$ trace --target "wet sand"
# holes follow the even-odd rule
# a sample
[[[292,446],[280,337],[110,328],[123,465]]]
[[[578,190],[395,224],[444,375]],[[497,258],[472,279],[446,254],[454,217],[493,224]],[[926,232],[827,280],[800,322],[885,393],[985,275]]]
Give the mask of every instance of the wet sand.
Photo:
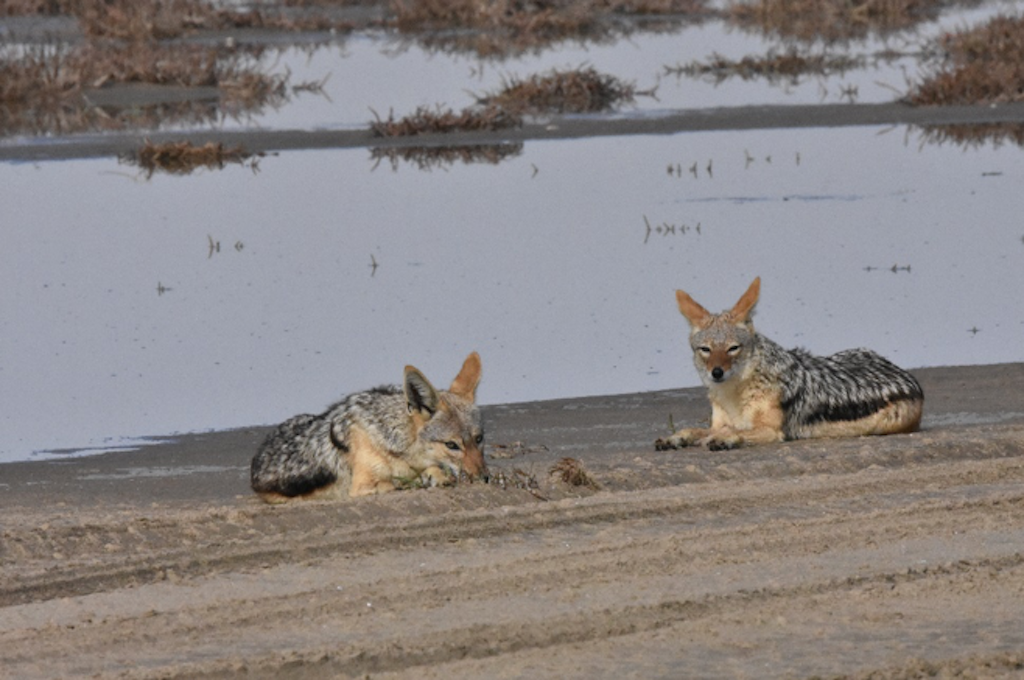
[[[73,135],[43,142],[37,139],[20,137],[3,140],[0,144],[0,161],[40,161],[113,156],[136,151],[148,140],[156,144],[186,139],[199,146],[211,141],[233,147],[240,145],[250,152],[271,152],[312,149],[431,147],[486,145],[499,143],[625,135],[662,135],[686,132],[790,128],[909,125],[919,126],[978,125],[1021,122],[1024,118],[1024,102],[984,105],[917,107],[895,102],[874,104],[761,105],[669,111],[659,115],[591,116],[553,116],[512,129],[493,132],[435,133],[405,137],[377,138],[370,129],[300,130],[199,130],[184,132],[153,131]],[[147,87],[129,87],[89,94],[109,104],[153,103],[153,96],[176,102],[203,94],[199,89],[163,88],[157,94]]]
[[[655,452],[650,443],[675,423],[698,422],[707,412],[701,389],[486,407],[490,465],[512,479],[536,478],[534,489],[471,484],[349,501],[264,506],[247,490],[248,461],[267,427],[190,436],[136,451],[73,459],[1,465],[0,667],[7,677],[535,677],[917,677],[934,673],[995,678],[1024,672],[1024,364],[915,370],[926,391],[926,418],[922,432],[889,437],[787,443],[731,452]],[[579,459],[601,488],[567,487],[547,470],[565,455]]]

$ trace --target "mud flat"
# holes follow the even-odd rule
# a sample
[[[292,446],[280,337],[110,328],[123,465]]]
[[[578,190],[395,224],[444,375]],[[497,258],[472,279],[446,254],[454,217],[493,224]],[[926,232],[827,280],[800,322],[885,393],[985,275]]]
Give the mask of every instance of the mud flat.
[[[6,677],[524,677],[825,677],[1018,676],[1024,672],[1024,364],[915,370],[927,392],[925,428],[912,435],[824,442],[796,442],[732,452],[653,452],[650,442],[666,430],[669,413],[677,423],[699,420],[707,409],[700,389],[488,407],[487,415],[490,463],[508,483],[393,493],[352,502],[263,506],[247,491],[247,462],[266,428],[190,436],[135,452],[0,466],[2,537],[0,548],[0,664]],[[547,473],[552,464],[566,456],[578,459],[601,488],[571,487]]]

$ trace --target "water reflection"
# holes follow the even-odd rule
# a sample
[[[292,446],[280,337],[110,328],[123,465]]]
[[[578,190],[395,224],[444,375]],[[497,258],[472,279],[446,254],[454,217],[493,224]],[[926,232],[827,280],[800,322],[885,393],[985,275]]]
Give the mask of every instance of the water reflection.
[[[403,365],[450,367],[475,348],[485,357],[480,399],[486,403],[661,389],[696,384],[671,291],[682,287],[721,309],[757,274],[764,282],[758,327],[779,342],[823,352],[869,345],[905,366],[1022,361],[1024,238],[1019,222],[1024,196],[1016,187],[1024,161],[1008,144],[1021,145],[1020,126],[908,129],[867,127],[709,132],[439,147],[287,151],[258,166],[227,165],[218,173],[126,175],[114,159],[0,165],[5,234],[0,266],[0,460],[28,457],[33,451],[112,447],[124,438],[274,422],[299,411],[318,411],[341,394],[400,379]],[[658,100],[637,100],[636,111],[778,103],[890,101],[914,55],[888,60],[889,39],[865,40],[851,56],[865,67],[776,86],[765,81],[712,83],[674,75],[667,67],[720,54],[731,61],[776,43],[715,23],[687,26],[672,33],[638,33],[629,42],[570,43],[497,61],[364,35],[322,48],[268,49],[254,57],[270,77],[271,98],[244,113],[221,108],[218,91],[181,100],[125,106],[111,91],[95,90],[86,111],[61,110],[56,130],[104,129],[129,125],[310,130],[368,126],[371,108],[400,111],[477,101],[465,86],[493,92],[517,69],[522,76],[580,64],[657,91]],[[967,20],[962,15],[941,19],[935,32]]]
[[[5,201],[5,248],[0,251],[0,420],[3,459],[26,457],[31,451],[109,445],[110,438],[272,423],[298,411],[320,409],[344,393],[400,379],[404,364],[445,367],[478,349],[486,369],[479,396],[484,403],[661,389],[697,383],[685,349],[685,327],[671,294],[682,287],[721,309],[731,304],[734,290],[759,274],[764,282],[758,327],[783,345],[804,345],[819,353],[869,345],[904,366],[1022,361],[1024,253],[1020,223],[1024,199],[1013,183],[1024,171],[1024,158],[1009,149],[909,145],[902,130],[822,128],[639,136],[532,142],[498,165],[454,163],[443,172],[376,172],[364,149],[283,152],[255,174],[242,166],[188,177],[157,174],[144,183],[125,178],[114,159],[0,165]],[[698,179],[686,171],[697,160]]]
[[[120,155],[118,159],[119,163],[137,166],[145,170],[147,180],[156,172],[184,175],[189,174],[198,169],[221,170],[230,164],[244,165],[255,173],[259,171],[259,160],[267,154],[260,152],[249,152],[241,146],[227,147],[220,143],[209,142],[203,145],[196,145],[186,141],[155,144],[147,140],[141,148],[133,152]]]
[[[366,128],[373,119],[370,110],[406,112],[439,105],[458,109],[474,103],[480,94],[498,90],[509,81],[546,72],[585,65],[657,94],[633,101],[626,111],[649,112],[674,109],[762,104],[799,104],[854,101],[865,103],[891,101],[907,90],[907,73],[917,70],[921,47],[930,37],[965,23],[980,21],[1000,10],[997,4],[973,12],[947,15],[920,32],[895,39],[866,40],[844,47],[843,53],[797,50],[803,59],[824,59],[824,74],[806,73],[795,82],[790,78],[760,78],[750,81],[685,76],[682,65],[715,62],[738,65],[761,54],[785,58],[795,47],[733,29],[721,21],[678,25],[670,32],[642,31],[623,41],[560,43],[538,52],[520,53],[513,58],[493,59],[458,53],[437,53],[413,40],[376,34],[356,34],[318,44],[210,45],[151,45],[145,55],[152,78],[161,78],[168,63],[177,67],[171,80],[187,86],[94,85],[107,77],[96,53],[67,48],[63,57],[89,66],[70,95],[61,95],[60,105],[46,109],[0,109],[0,127],[8,133],[33,134],[132,129],[245,128],[281,129]],[[104,54],[119,79],[126,80],[138,53]],[[837,60],[848,60],[852,69],[837,68]],[[2,57],[11,58],[18,50],[11,46]],[[180,68],[192,64],[194,73]]]
[[[1007,143],[1019,147],[1024,146],[1024,124],[1016,123],[993,123],[995,124],[969,125],[925,126],[919,128],[919,140],[921,145],[929,144],[958,146],[966,149],[982,147],[991,144],[995,149]]]
[[[397,171],[400,164],[405,162],[420,170],[446,169],[457,163],[468,164],[482,163],[495,165],[507,159],[519,156],[523,150],[523,144],[518,142],[486,145],[418,147],[375,147],[370,150],[371,158],[374,162],[372,169],[376,170],[382,160],[388,161],[393,171]]]

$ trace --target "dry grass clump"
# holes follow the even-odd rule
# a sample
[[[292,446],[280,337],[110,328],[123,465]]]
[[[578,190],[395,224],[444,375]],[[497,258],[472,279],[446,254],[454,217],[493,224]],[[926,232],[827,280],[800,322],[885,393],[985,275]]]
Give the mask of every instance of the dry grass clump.
[[[59,100],[69,93],[75,92],[80,86],[80,79],[74,75],[79,65],[68,50],[60,47],[30,47],[18,53],[8,46],[0,46],[0,106],[9,107],[35,106],[52,99]]]
[[[482,131],[493,131],[515,127],[521,125],[521,117],[497,107],[468,108],[456,113],[449,109],[443,109],[439,106],[433,109],[426,107],[420,107],[412,114],[396,120],[392,111],[387,120],[383,120],[374,112],[376,120],[371,123],[371,130],[376,137],[412,136],[421,134]]]
[[[213,14],[212,6],[195,0],[141,0],[130,2],[107,2],[103,0],[78,0],[70,10],[76,16],[83,31],[87,36],[137,41],[180,37],[187,29],[205,25]]]
[[[59,44],[32,46],[19,51],[7,46],[0,47],[0,71],[4,76],[0,82],[0,103],[8,103],[41,94],[51,95],[56,93],[73,94],[87,88],[98,88],[113,83],[138,83],[165,84],[189,87],[215,86],[223,79],[244,70],[240,57],[233,55],[225,59],[213,48],[195,45],[148,42],[129,44],[114,42],[99,43],[90,41],[74,47]]]
[[[565,457],[560,460],[549,468],[549,474],[556,476],[563,483],[573,487],[584,487],[592,489],[596,489],[600,487],[587,472],[580,460],[569,457]]]
[[[199,45],[146,42],[130,45],[115,43],[103,45],[87,42],[72,48],[60,45],[33,46],[21,50],[0,46],[0,132],[35,131],[70,132],[92,129],[115,129],[136,124],[159,122],[159,116],[146,114],[150,109],[155,114],[182,110],[187,114],[183,120],[196,120],[194,113],[208,108],[202,98],[172,107],[162,104],[99,108],[90,104],[90,91],[121,84],[144,84],[194,88],[216,88],[220,101],[235,112],[254,110],[266,105],[278,105],[287,99],[286,77],[262,73],[254,59],[238,54],[221,55],[216,49]]]
[[[111,130],[129,127],[156,127],[168,123],[205,123],[217,118],[217,102],[232,116],[255,113],[265,106],[280,106],[288,100],[292,92],[322,92],[323,81],[287,86],[290,74],[276,75],[264,72],[259,62],[261,47],[244,50],[222,49],[201,44],[147,40],[136,42],[93,38],[77,45],[51,44],[16,47],[0,43],[0,133],[31,132],[71,133],[87,130]],[[134,104],[130,95],[117,96],[117,86],[139,84],[191,89],[182,102],[182,92],[174,92],[165,102],[157,89],[147,92],[148,103]]]
[[[603,11],[618,14],[645,15],[662,15],[669,16],[676,15],[701,16],[709,13],[704,0],[597,0],[594,5]]]
[[[19,132],[66,132],[93,127],[103,128],[107,117],[105,113],[85,108],[82,93],[87,78],[95,76],[96,72],[91,70],[93,65],[83,51],[70,49],[60,45],[30,46],[20,51],[5,45],[0,47],[0,134]]]
[[[625,14],[670,16],[677,19],[686,16],[697,17],[705,12],[705,0],[539,0],[532,2],[517,0],[391,0],[389,10],[390,24],[400,32],[421,34],[448,30],[447,35],[429,34],[423,39],[427,44],[445,49],[472,51],[483,56],[505,55],[538,48],[568,39],[600,40],[629,30],[615,20]],[[453,33],[451,29],[469,29],[472,33],[462,31]]]
[[[325,16],[313,14],[300,17],[289,17],[254,9],[240,11],[218,8],[206,0],[64,0],[70,12],[78,18],[83,31],[87,36],[135,41],[169,39],[200,30],[222,30],[232,28],[271,28],[285,30],[339,30],[352,28],[352,23],[331,21]]]
[[[559,113],[580,113],[606,111],[621,103],[632,103],[638,93],[633,84],[624,82],[610,75],[598,73],[593,67],[568,71],[555,70],[543,75],[535,75],[525,80],[512,78],[505,82],[501,91],[478,99],[478,103],[489,106],[496,106],[518,114]]]
[[[279,4],[290,7],[330,7],[334,8],[373,5],[377,4],[377,0],[281,0]]]
[[[797,49],[793,48],[781,54],[770,50],[765,57],[747,56],[738,61],[728,59],[715,53],[705,62],[694,61],[688,64],[665,68],[666,74],[685,75],[693,77],[706,76],[719,83],[733,77],[749,80],[756,78],[764,78],[770,82],[788,81],[795,84],[801,76],[812,74],[823,75],[842,72],[863,66],[864,59],[842,55],[828,55],[824,54],[810,55],[801,54]]]
[[[420,170],[445,169],[457,163],[472,164],[479,163],[496,165],[504,160],[520,155],[523,149],[523,144],[519,142],[498,144],[463,146],[407,147],[376,147],[371,149],[371,159],[375,161],[374,170],[384,160],[389,161],[393,171],[397,169],[401,162],[410,163]]]
[[[218,82],[223,97],[222,101],[230,107],[251,110],[266,106],[279,106],[288,100],[287,83],[288,79],[286,75],[270,75],[250,70],[243,70],[224,75]]]
[[[76,63],[75,73],[81,88],[96,88],[115,83],[140,83],[189,87],[217,87],[222,80],[242,71],[237,58],[222,61],[215,49],[197,45],[142,43],[132,45],[116,44],[98,45],[94,43],[87,43],[74,51]]]
[[[222,30],[232,28],[265,28],[285,30],[349,30],[355,27],[351,22],[333,20],[321,13],[306,13],[299,15],[289,15],[265,9],[234,10],[218,7],[208,0],[6,0],[0,4],[0,16],[69,15],[77,18],[84,34],[91,38],[105,38],[134,41],[175,38],[188,33],[201,30]]]
[[[593,3],[576,0],[544,0],[534,3],[524,3],[517,0],[392,0],[390,7],[393,25],[403,32],[460,28],[470,28],[480,30],[564,34],[569,31],[578,32],[586,28],[594,19]]]
[[[624,83],[612,76],[600,74],[592,68],[569,71],[553,71],[545,75],[536,75],[526,80],[513,79],[507,82],[500,92],[479,98],[476,105],[456,113],[449,109],[420,107],[412,114],[396,120],[392,111],[385,121],[374,111],[375,121],[371,122],[371,130],[376,137],[394,137],[457,132],[495,131],[520,126],[524,114],[555,113],[579,113],[605,111],[624,101],[631,102],[638,93],[632,84]]]
[[[391,0],[390,7],[394,25],[401,31],[461,28],[472,28],[480,30],[506,30],[516,32],[549,32],[563,34],[568,30],[579,32],[613,14],[636,14],[683,15],[705,12],[705,0],[537,0],[533,2],[518,0]]]
[[[997,16],[984,25],[967,30],[945,35],[940,41],[940,45],[947,54],[943,68],[912,89],[906,100],[915,105],[938,105],[1012,102],[1024,100],[1024,17]]]
[[[188,174],[199,168],[222,169],[229,163],[240,164],[250,161],[256,169],[254,158],[263,156],[263,153],[253,153],[246,150],[241,146],[227,147],[220,143],[209,142],[201,146],[197,146],[188,141],[174,142],[155,144],[147,139],[144,146],[136,152],[122,157],[122,162],[137,165],[147,171],[147,176],[151,176],[154,172],[159,171],[181,175]]]
[[[59,46],[33,46],[12,55],[12,48],[0,46],[0,134],[23,133],[37,134],[70,133],[85,130],[114,130],[129,127],[158,127],[169,122],[192,124],[208,122],[217,118],[216,102],[208,99],[156,103],[144,106],[119,107],[91,105],[88,96],[89,88],[114,80],[137,82],[132,75],[136,70],[118,68],[114,63],[98,57],[87,46],[75,49]]]
[[[277,75],[266,74],[259,69],[258,53],[223,52],[215,48],[194,44],[145,42],[131,45],[87,43],[73,52],[72,72],[82,88],[97,88],[112,84],[140,83],[193,88],[204,87],[218,87],[227,100],[255,106],[281,99],[285,95],[289,74]],[[315,84],[298,84],[295,88],[316,89]]]
[[[57,0],[4,0],[0,5],[0,17],[13,16],[52,15],[60,14],[62,10],[62,3]]]
[[[414,35],[416,40],[430,47],[448,51],[470,51],[485,57],[520,52],[535,46],[548,44],[570,34],[580,34],[593,28],[582,16],[573,11],[555,11],[547,2],[529,9],[515,0],[391,0],[388,13],[390,25],[401,33]]]
[[[761,0],[753,3],[737,3],[728,7],[726,13],[727,20],[744,28],[780,37],[809,41],[822,40],[828,42],[862,38],[872,33],[882,35],[905,30],[926,19],[947,0]]]

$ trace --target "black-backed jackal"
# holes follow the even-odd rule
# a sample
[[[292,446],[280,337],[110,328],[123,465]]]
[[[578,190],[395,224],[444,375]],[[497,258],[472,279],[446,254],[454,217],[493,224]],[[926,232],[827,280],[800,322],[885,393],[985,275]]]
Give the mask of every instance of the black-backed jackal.
[[[483,454],[484,434],[474,396],[481,376],[481,360],[476,351],[469,355],[448,390],[436,390],[420,371],[406,365],[403,386],[385,386],[349,395],[320,415],[301,414],[286,421],[267,436],[251,462],[251,487],[267,502],[280,502],[296,496],[359,496],[387,492],[416,481],[432,485],[446,484],[463,472],[477,479],[488,474]]]
[[[679,309],[690,325],[690,341],[697,370],[709,393],[712,409],[710,428],[686,428],[654,443],[658,451],[702,444],[712,449],[728,449],[750,444],[819,437],[847,437],[910,432],[917,429],[921,419],[924,395],[916,378],[869,349],[846,350],[827,357],[817,357],[802,349],[787,350],[753,330],[752,315],[759,296],[760,281],[757,277],[732,309],[719,314],[711,314],[682,290],[675,292]]]

